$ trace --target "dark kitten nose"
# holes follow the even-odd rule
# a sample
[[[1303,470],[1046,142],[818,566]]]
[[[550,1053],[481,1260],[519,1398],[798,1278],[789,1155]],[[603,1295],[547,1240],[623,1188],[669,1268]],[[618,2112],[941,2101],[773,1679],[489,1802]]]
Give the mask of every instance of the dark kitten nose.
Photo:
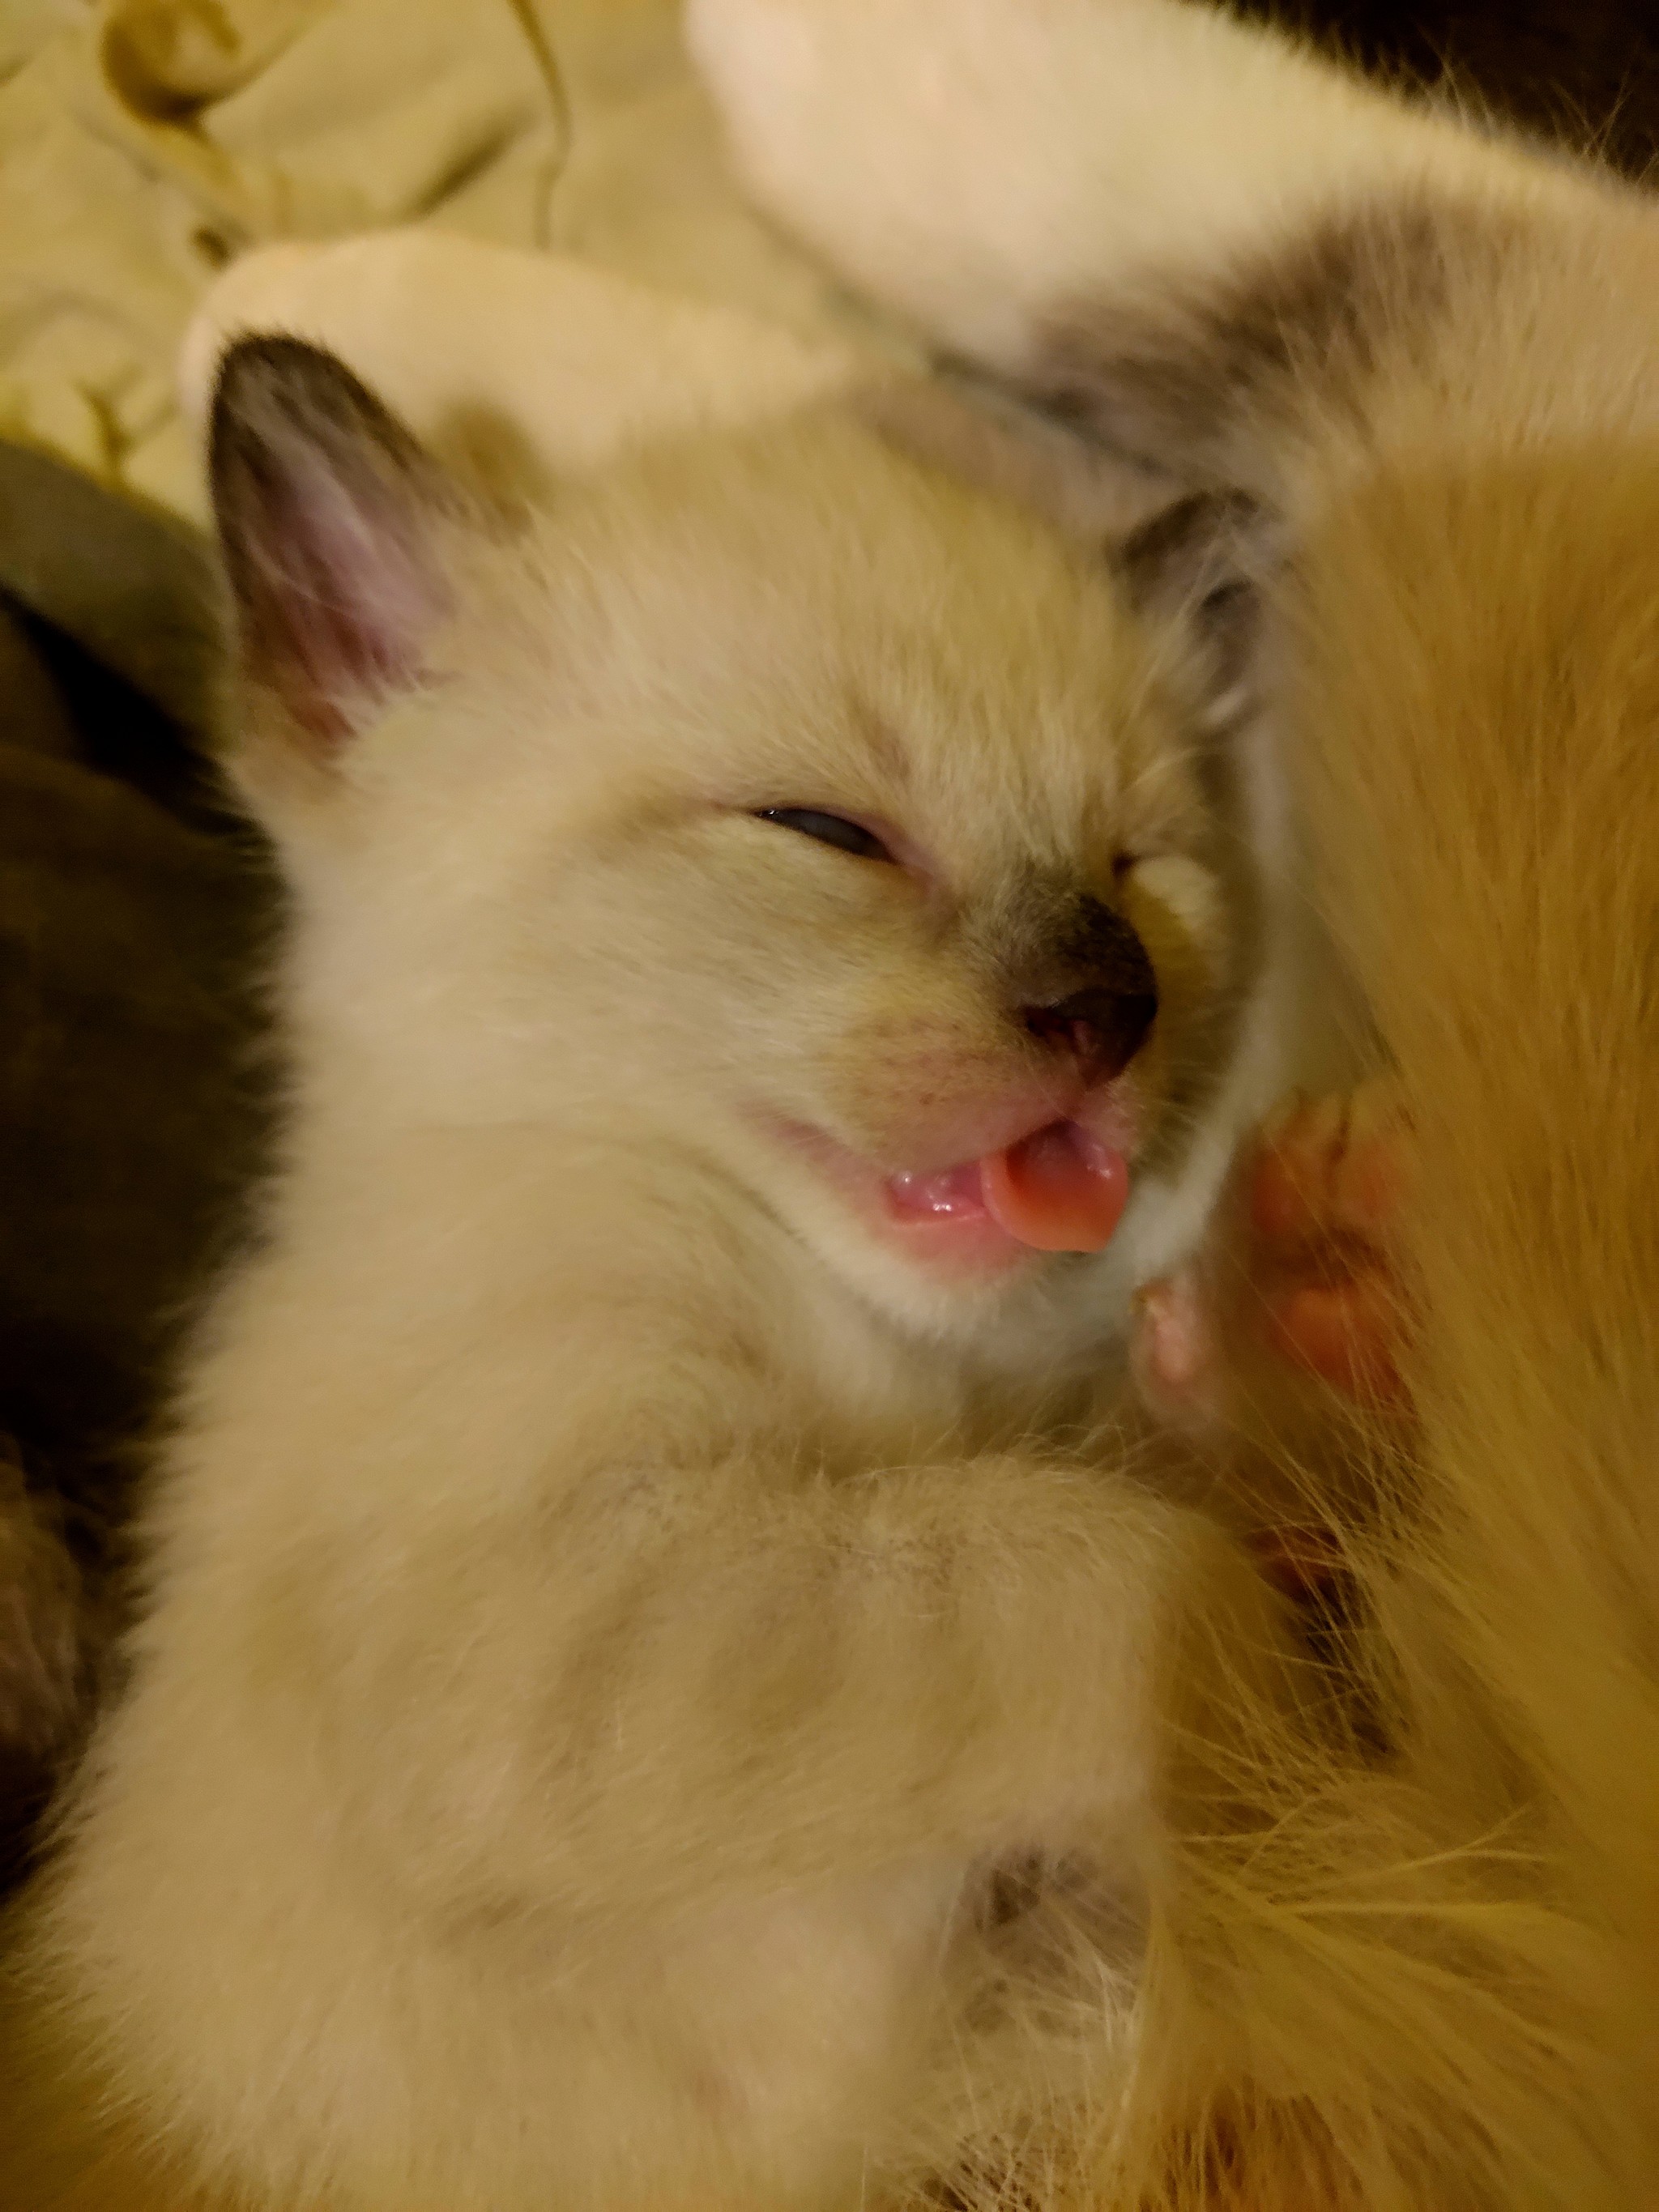
[[[1158,1011],[1158,994],[1149,977],[1146,988],[1120,990],[1092,986],[1075,992],[1053,1006],[1022,1008],[1022,1024],[1038,1042],[1070,1051],[1079,1063],[1086,1082],[1092,1084],[1114,1079],[1127,1066],[1150,1031]]]
[[[1123,1072],[1145,1042],[1158,1012],[1158,988],[1152,962],[1137,932],[1124,916],[1090,894],[1070,904],[1049,971],[1054,985],[1070,982],[1074,986],[1065,996],[1019,1006],[1015,1017],[1029,1035],[1043,1045],[1071,1054],[1089,1085],[1110,1080]]]

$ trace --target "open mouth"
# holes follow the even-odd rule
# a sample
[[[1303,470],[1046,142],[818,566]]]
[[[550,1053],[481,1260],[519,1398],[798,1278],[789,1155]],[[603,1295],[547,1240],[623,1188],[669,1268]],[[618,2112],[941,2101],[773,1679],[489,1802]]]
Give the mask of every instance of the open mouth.
[[[1109,1243],[1129,1196],[1133,1114],[1126,1100],[1105,1115],[1109,1134],[1066,1118],[1050,1121],[978,1156],[946,1167],[888,1174],[811,1124],[773,1120],[771,1127],[798,1154],[805,1156],[884,1241],[918,1264],[981,1279],[1011,1272],[1041,1254],[1094,1253]]]
[[[1055,1121],[1000,1149],[940,1171],[897,1174],[886,1179],[884,1188],[891,1217],[901,1224],[958,1224],[966,1231],[981,1223],[1028,1251],[1091,1253],[1104,1248],[1115,1232],[1128,1200],[1128,1164],[1122,1152],[1074,1121]]]

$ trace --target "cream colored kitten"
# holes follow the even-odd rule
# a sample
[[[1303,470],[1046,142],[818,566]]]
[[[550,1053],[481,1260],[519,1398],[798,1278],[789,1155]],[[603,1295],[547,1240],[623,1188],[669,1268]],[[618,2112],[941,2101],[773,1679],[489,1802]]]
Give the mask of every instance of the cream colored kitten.
[[[481,515],[336,362],[291,340],[258,340],[229,356],[214,416],[214,489],[242,637],[246,735],[237,773],[285,858],[295,906],[283,991],[297,1056],[293,1123],[261,1249],[228,1281],[190,1370],[162,1476],[133,1690],[99,1741],[55,1871],[30,1905],[29,2127],[45,2133],[56,2077],[67,2126],[7,2154],[4,2204],[204,2203],[453,2212],[878,2203],[1044,2128],[1119,2081],[1146,1879],[1155,1873],[1170,1638],[1265,1597],[1218,1536],[1131,1482],[1121,1439],[1084,1449],[1119,1368],[1127,1284],[1199,1213],[1241,1099],[1223,1080],[1256,997],[1261,903],[1217,797],[1227,782],[1200,644],[1134,619],[1097,564],[834,413],[647,452],[517,537]],[[92,2134],[98,2109],[132,2115],[121,2149]]]

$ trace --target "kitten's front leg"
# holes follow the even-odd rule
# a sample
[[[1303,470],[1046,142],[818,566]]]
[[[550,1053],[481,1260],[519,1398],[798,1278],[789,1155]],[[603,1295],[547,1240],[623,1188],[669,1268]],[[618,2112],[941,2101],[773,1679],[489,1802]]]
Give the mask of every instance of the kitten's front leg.
[[[635,2034],[641,1984],[654,1989],[652,2034],[697,2054],[714,2111],[743,2115],[735,2160],[747,2171],[793,2170],[863,2142],[872,2173],[990,2112],[1025,2130],[1030,2084],[1121,2082],[1130,1941],[1121,1974],[1087,1949],[1092,1920],[1064,1915],[1071,1979],[1057,1985],[1046,1953],[1001,2005],[1002,1980],[972,1907],[995,1868],[1031,1857],[1077,1863],[1131,1903],[1160,1867],[1159,1826],[1182,1794],[1169,1747],[1194,1732],[1224,1741],[1217,1711],[1241,1673],[1267,1680],[1287,1643],[1282,1607],[1245,1553],[1203,1517],[1172,1511],[1111,1474],[1010,1457],[805,1483],[787,1465],[697,1466],[647,1482],[603,1477],[537,1530],[508,1530],[499,1565],[482,1578],[439,1555],[401,1565],[396,1615],[350,1641],[354,1706],[328,1725],[388,1889],[446,1928],[507,1917],[558,1930],[561,1963],[594,2017]]]
[[[352,1758],[386,1771],[378,1805],[407,1873],[409,1833],[428,1837],[433,1864],[527,1892],[582,1919],[679,1912],[740,1891],[843,1877],[933,1855],[972,1856],[1112,1826],[1128,1837],[1145,1821],[1157,1766],[1162,1656],[1190,1615],[1241,1620],[1255,1645],[1272,1641],[1271,1607],[1241,1554],[1203,1516],[1171,1510],[1111,1474],[990,1458],[815,1483],[781,1468],[694,1467],[629,1484],[598,1470],[559,1509],[555,1548],[533,1531],[515,1538],[476,1608],[445,1557],[403,1571],[399,1599],[355,1645],[374,1686],[347,1717]],[[409,1689],[437,1664],[426,1624],[447,1620],[441,1691],[422,1702]]]

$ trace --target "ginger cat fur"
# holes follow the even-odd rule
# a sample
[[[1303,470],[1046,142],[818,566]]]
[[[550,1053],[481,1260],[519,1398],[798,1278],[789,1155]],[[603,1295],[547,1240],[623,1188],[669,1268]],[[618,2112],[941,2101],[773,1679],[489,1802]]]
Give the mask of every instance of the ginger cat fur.
[[[1105,456],[1261,517],[1261,665],[1312,836],[1319,908],[1350,963],[1413,1133],[1414,1166],[1393,1229],[1416,1431],[1361,1422],[1350,1448],[1307,1468],[1310,1515],[1338,1530],[1353,1582],[1347,1659],[1371,1706],[1345,1757],[1307,1761],[1238,1721],[1265,1826],[1249,1848],[1194,1841],[1185,1899],[1143,1984],[1139,2147],[1112,2164],[1109,2204],[1306,2201],[1370,2208],[1622,2208],[1654,2203],[1659,2163],[1659,1151],[1648,1109],[1659,1073],[1659,214],[1608,178],[1357,86],[1284,39],[1174,0],[690,0],[690,29],[756,195],[875,298],[1073,429],[1082,468]],[[1194,2131],[1171,2149],[1167,2116],[1185,2105]]]

